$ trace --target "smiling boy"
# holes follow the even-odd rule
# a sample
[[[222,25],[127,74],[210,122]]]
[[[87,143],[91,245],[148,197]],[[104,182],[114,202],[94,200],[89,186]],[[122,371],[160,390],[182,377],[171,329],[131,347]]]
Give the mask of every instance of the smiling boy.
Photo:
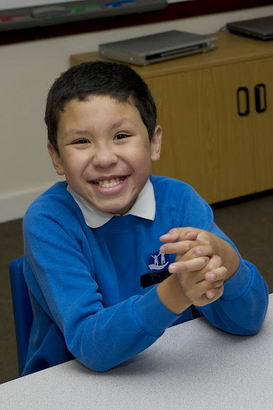
[[[72,100],[67,103],[64,111],[60,116],[58,127],[58,144],[59,154],[49,143],[49,151],[58,174],[65,176],[70,188],[98,210],[115,214],[124,214],[132,207],[139,193],[147,182],[150,173],[151,161],[159,159],[160,151],[161,129],[158,125],[150,142],[148,132],[137,109],[131,101],[124,103],[108,96],[89,96],[83,101]]]
[[[134,71],[125,65],[102,62],[81,64],[68,70],[57,79],[49,91],[45,118],[48,130],[48,150],[57,173],[65,176],[65,181],[57,183],[32,203],[24,218],[25,255],[24,274],[30,293],[34,315],[27,359],[23,375],[75,358],[92,370],[105,371],[114,367],[147,348],[159,338],[168,327],[202,315],[214,326],[231,333],[248,335],[256,333],[261,327],[267,309],[268,297],[267,285],[255,266],[241,258],[235,246],[215,224],[210,206],[188,185],[174,179],[150,175],[151,163],[160,157],[162,130],[156,121],[156,107],[147,85]]]

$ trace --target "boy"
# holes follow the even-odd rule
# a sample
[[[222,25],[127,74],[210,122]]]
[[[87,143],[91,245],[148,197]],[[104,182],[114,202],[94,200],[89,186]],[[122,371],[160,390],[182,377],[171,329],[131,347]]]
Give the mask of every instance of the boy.
[[[209,323],[225,331],[240,335],[253,335],[260,329],[267,309],[268,297],[267,285],[255,267],[241,258],[235,246],[214,223],[211,209],[189,185],[173,179],[150,175],[151,161],[159,160],[162,129],[156,122],[156,107],[146,84],[134,71],[125,65],[103,62],[85,63],[71,68],[56,80],[48,95],[45,119],[48,130],[48,150],[57,173],[65,176],[66,182],[59,182],[33,202],[24,219],[25,253],[24,275],[30,291],[34,315],[24,375],[75,358],[92,370],[105,371],[114,367],[147,348],[159,338],[167,327],[190,320],[197,316],[205,316]]]

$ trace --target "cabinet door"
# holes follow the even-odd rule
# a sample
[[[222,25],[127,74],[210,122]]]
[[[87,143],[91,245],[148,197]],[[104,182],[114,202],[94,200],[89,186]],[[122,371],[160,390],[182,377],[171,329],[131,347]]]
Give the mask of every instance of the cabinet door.
[[[148,80],[150,86],[157,102],[159,114],[159,123],[163,125],[164,134],[162,154],[160,162],[155,164],[153,169],[155,173],[175,177],[190,183],[208,201],[212,203],[252,193],[266,188],[260,187],[266,185],[263,181],[265,172],[260,170],[257,175],[257,164],[263,161],[264,150],[268,153],[268,146],[269,134],[267,125],[273,123],[268,113],[257,114],[254,110],[254,88],[255,84],[262,82],[261,77],[264,64],[260,62],[242,62],[161,77]],[[250,94],[250,113],[245,116],[238,115],[237,104],[237,91],[238,87],[247,87]],[[258,144],[261,127],[267,136],[263,138],[264,144]],[[267,185],[273,187],[268,177]]]
[[[254,145],[253,149],[255,154],[254,165],[255,163],[255,176],[256,190],[257,192],[273,188],[273,58],[256,61],[252,66],[251,71],[253,78],[251,83],[252,87],[253,115],[251,116],[252,130],[254,138]],[[258,83],[265,87],[266,107],[265,111],[258,114],[254,103],[255,99],[254,90]],[[261,97],[263,101],[263,90],[261,90]]]
[[[217,76],[220,84],[225,84],[229,88],[232,94],[235,95],[237,87],[244,87],[248,90],[249,96],[249,115],[239,117],[234,110],[237,104],[231,104],[230,108],[232,115],[230,131],[236,133],[238,140],[244,141],[244,144],[239,146],[239,151],[246,164],[248,171],[243,173],[247,189],[249,186],[247,178],[251,178],[254,184],[252,192],[258,192],[273,188],[273,83],[273,79],[272,75],[273,69],[273,58],[267,58],[232,64],[225,67],[217,68]],[[255,98],[255,87],[260,88],[261,106],[265,109],[259,112]],[[244,150],[248,153],[250,161],[245,157]],[[252,193],[247,191],[241,194]],[[236,183],[236,177],[233,182]],[[226,138],[230,137],[226,134]]]

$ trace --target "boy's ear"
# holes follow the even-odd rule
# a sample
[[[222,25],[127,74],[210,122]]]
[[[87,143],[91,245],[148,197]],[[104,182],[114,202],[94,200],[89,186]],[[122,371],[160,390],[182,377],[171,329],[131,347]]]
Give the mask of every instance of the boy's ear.
[[[64,169],[62,163],[61,157],[60,156],[56,151],[53,146],[49,143],[47,145],[49,155],[50,155],[52,162],[53,165],[58,175],[64,175]]]
[[[151,160],[154,161],[158,161],[160,158],[161,147],[162,133],[162,127],[159,125],[157,125],[155,129],[155,131],[150,143],[151,143]]]

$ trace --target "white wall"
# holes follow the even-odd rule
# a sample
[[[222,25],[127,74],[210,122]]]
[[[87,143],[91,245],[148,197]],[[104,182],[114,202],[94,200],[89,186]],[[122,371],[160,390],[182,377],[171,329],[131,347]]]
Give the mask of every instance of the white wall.
[[[118,29],[46,40],[36,41],[0,47],[1,74],[0,81],[0,123],[1,127],[0,144],[0,222],[22,217],[28,204],[41,192],[53,183],[58,180],[51,166],[46,150],[46,131],[43,121],[45,102],[48,89],[53,81],[58,75],[69,67],[69,56],[73,54],[92,51],[96,51],[99,43],[128,38],[173,29],[192,31],[203,34],[209,34],[217,31],[229,21],[244,19],[268,15],[273,15],[273,5],[259,8],[179,20],[169,22]]]

